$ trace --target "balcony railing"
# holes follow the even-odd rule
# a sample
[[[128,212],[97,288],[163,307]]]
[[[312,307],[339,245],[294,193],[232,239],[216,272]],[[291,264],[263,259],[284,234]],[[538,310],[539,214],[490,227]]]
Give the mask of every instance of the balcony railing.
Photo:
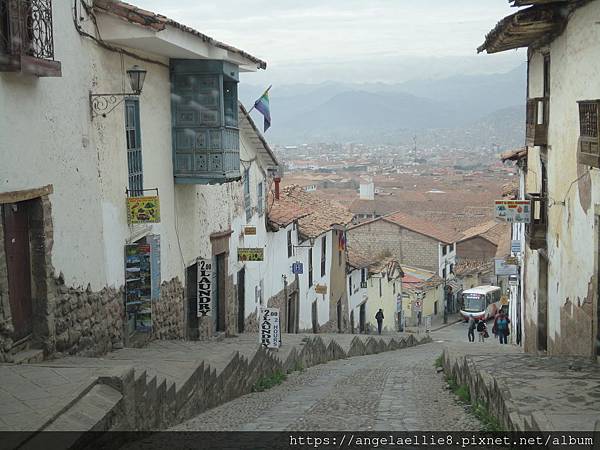
[[[600,168],[600,100],[595,100],[591,101],[578,101],[579,107],[580,136],[579,141],[578,159],[579,163]]]
[[[546,97],[527,99],[526,114],[526,145],[539,146],[547,145],[549,114],[549,99]]]
[[[0,0],[0,71],[20,71],[40,76],[61,76],[61,63],[54,60],[54,51],[52,13],[52,0]]]
[[[527,225],[526,223],[525,232],[526,241],[532,250],[547,249],[547,200],[545,196],[540,193],[529,193],[525,197],[532,202],[531,218],[531,222]]]

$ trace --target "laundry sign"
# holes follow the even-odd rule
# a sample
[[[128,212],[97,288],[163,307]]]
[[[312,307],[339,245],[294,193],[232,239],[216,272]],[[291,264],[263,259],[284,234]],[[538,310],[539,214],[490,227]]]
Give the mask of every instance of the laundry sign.
[[[278,308],[261,308],[259,310],[259,343],[266,348],[279,348],[281,344],[280,312]]]
[[[198,259],[197,264],[197,317],[208,317],[212,316],[212,289],[213,285],[212,274],[213,274],[212,261],[208,259]]]

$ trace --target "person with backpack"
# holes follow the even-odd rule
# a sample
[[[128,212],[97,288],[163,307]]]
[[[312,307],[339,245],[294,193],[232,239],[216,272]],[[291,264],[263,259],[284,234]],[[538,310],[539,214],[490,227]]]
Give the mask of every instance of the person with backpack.
[[[472,316],[470,316],[468,324],[468,338],[469,342],[473,342],[475,341],[475,337],[474,333],[476,326],[476,322]]]
[[[500,344],[507,344],[507,338],[510,333],[509,328],[510,320],[503,310],[500,310],[499,314],[495,318],[493,329],[495,333],[499,336]]]
[[[487,327],[484,320],[480,319],[479,319],[477,323],[476,329],[477,329],[479,336],[479,342],[485,342],[485,338],[487,333]]]
[[[379,309],[375,316],[377,323],[378,330],[378,334],[381,335],[382,327],[382,323],[384,319],[384,317],[382,309]]]

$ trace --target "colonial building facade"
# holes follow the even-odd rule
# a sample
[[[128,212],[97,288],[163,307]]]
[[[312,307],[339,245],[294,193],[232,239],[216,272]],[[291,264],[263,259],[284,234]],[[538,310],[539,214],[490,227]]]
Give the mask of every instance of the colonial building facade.
[[[524,197],[532,201],[532,222],[525,226],[523,331],[524,347],[529,352],[591,356],[600,355],[600,318],[598,278],[600,238],[598,231],[600,220],[600,141],[600,85],[597,81],[600,65],[600,1],[586,1],[520,2],[531,6],[503,19],[488,35],[479,50],[492,53],[523,47],[528,48],[527,152],[523,153],[525,177],[523,191]]]

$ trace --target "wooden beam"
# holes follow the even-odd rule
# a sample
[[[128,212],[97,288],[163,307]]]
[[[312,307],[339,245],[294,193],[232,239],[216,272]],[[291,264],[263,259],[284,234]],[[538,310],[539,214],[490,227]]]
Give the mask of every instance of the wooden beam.
[[[0,193],[0,204],[16,203],[29,200],[40,197],[49,195],[53,193],[53,186],[52,184],[41,187],[24,190],[8,192]]]

